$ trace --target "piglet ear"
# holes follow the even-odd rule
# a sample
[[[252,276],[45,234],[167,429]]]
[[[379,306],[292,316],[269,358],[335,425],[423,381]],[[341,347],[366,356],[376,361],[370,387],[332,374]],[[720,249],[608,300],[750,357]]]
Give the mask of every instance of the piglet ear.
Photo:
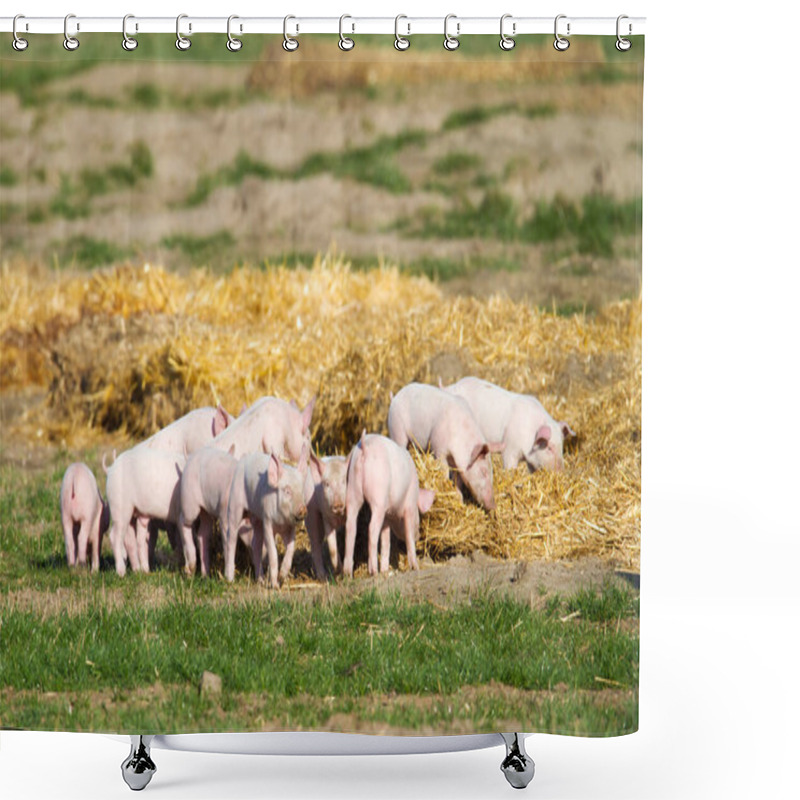
[[[268,483],[272,486],[276,486],[280,479],[283,473],[283,467],[280,461],[273,452],[271,453],[267,474]]]
[[[470,467],[479,459],[488,455],[490,451],[490,445],[484,442],[484,443],[475,445],[471,455],[468,467]]]
[[[314,407],[316,400],[316,395],[309,402],[302,412],[302,427],[303,431],[308,430],[310,426],[311,421]]]
[[[557,424],[561,427],[562,435],[565,439],[569,438],[573,438],[577,436],[576,432],[572,429],[567,422],[562,421]]]
[[[320,461],[320,460],[315,453],[311,452],[310,455],[309,466],[311,475],[315,483],[321,483],[324,472],[324,463]]]
[[[230,418],[227,412],[221,405],[218,405],[212,422],[212,435],[215,437],[225,430],[230,422]]]
[[[430,509],[433,503],[435,496],[434,492],[428,489],[420,488],[418,498],[418,508],[421,514],[427,513]]]
[[[536,448],[544,448],[548,446],[551,436],[551,432],[550,427],[542,424],[536,432],[534,446]]]
[[[506,446],[506,442],[494,442],[488,444],[489,452],[496,453],[503,452]]]

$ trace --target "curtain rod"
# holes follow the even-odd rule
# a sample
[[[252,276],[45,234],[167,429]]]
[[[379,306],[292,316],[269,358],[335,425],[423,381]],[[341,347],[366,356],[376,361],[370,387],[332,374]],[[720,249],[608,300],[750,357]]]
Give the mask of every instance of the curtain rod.
[[[445,19],[441,17],[358,17],[345,15],[340,22],[340,17],[236,17],[230,30],[238,36],[246,34],[288,34],[292,36],[307,34],[380,34],[408,36],[423,34],[445,35]],[[123,17],[89,17],[70,14],[67,20],[63,17],[18,17],[16,34],[65,34],[65,23],[69,34],[75,37],[88,33],[123,33]],[[587,35],[617,35],[617,18],[558,16],[558,32],[561,37]],[[451,36],[483,34],[500,34],[500,17],[460,17],[450,14],[446,29]],[[505,15],[502,25],[506,36],[534,34],[554,34],[556,17],[520,17]],[[177,21],[176,17],[138,17],[129,15],[124,27],[128,36],[156,33],[176,33]],[[228,33],[228,17],[203,17],[180,15],[180,34],[187,37],[195,33]],[[645,32],[645,17],[622,17],[619,32],[623,37],[641,35]],[[0,17],[0,32],[13,32],[14,17]]]

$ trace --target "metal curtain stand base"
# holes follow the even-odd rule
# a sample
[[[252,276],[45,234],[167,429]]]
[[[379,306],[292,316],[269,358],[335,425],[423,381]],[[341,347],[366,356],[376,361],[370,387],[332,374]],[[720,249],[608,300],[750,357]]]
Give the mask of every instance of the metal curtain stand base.
[[[150,755],[150,746],[154,735],[131,735],[131,748],[129,756],[121,765],[122,775],[126,784],[134,791],[141,791],[148,785],[157,768]]]
[[[148,785],[157,769],[151,755],[151,748],[204,752],[287,755],[378,755],[450,752],[480,749],[505,743],[506,755],[499,767],[513,788],[524,789],[534,777],[534,762],[526,752],[524,744],[526,734],[516,733],[438,737],[387,737],[321,733],[274,733],[269,734],[195,734],[164,736],[148,735],[131,735],[130,753],[121,766],[123,779],[132,790],[140,791]]]

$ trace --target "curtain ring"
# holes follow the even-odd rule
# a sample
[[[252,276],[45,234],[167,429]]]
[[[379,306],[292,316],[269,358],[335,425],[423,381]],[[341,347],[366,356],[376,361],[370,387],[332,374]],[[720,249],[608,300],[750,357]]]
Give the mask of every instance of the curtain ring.
[[[560,14],[555,17],[554,30],[555,39],[554,42],[554,48],[558,51],[562,52],[568,49],[570,45],[569,40],[560,36],[558,32],[558,24],[560,19],[566,19],[568,15]],[[567,23],[567,36],[569,36],[570,30],[570,23]]]
[[[293,20],[297,18],[291,14],[284,17],[283,32],[284,40],[282,44],[284,50],[288,52],[295,52],[299,47],[299,40],[295,37],[290,36],[288,33],[288,24],[289,20]]]
[[[506,19],[512,18],[513,15],[509,14],[503,14],[500,20],[500,38],[499,45],[502,50],[509,51],[513,49],[516,43],[514,38],[507,36],[504,31],[504,24]],[[512,23],[512,37],[516,32],[516,27],[515,23]]]
[[[340,17],[339,24],[339,39],[338,46],[343,51],[349,51],[353,49],[355,44],[354,40],[351,38],[343,36],[343,24],[345,19],[353,19],[349,14],[345,14]],[[353,25],[353,32],[354,30],[354,23]]]
[[[227,41],[226,46],[229,51],[233,52],[237,52],[242,49],[243,45],[242,40],[233,36],[231,32],[231,24],[234,19],[239,19],[238,15],[232,15],[228,17],[227,26]]]
[[[68,24],[70,19],[76,18],[76,14],[66,14],[64,21],[64,40],[63,45],[66,50],[71,51],[75,51],[79,46],[79,39],[68,34]]]
[[[454,37],[449,34],[448,29],[448,24],[450,19],[457,19],[457,14],[449,14],[445,17],[444,24],[444,38],[443,45],[446,50],[451,51],[458,49],[460,42],[458,38],[459,32],[459,23],[456,24],[456,36]]]
[[[130,52],[136,49],[138,45],[137,39],[128,35],[127,30],[127,20],[136,18],[131,14],[127,14],[123,17],[122,28],[123,39],[121,44],[123,49]]]
[[[181,34],[180,25],[182,19],[188,18],[188,14],[179,14],[176,19],[176,48],[182,51],[188,50],[191,45],[191,40]]]
[[[616,32],[617,40],[615,44],[617,50],[623,52],[627,51],[631,48],[632,44],[630,40],[622,37],[620,33],[620,24],[622,19],[629,19],[628,15],[621,15],[617,18],[616,27]],[[631,27],[629,23],[629,34],[630,36]]]
[[[402,14],[395,17],[395,39],[394,46],[397,51],[406,51],[410,46],[410,39],[400,36],[399,31],[399,21],[402,19],[409,19],[406,15]],[[408,31],[408,35],[410,35],[410,23],[407,23]]]
[[[23,51],[28,47],[29,41],[20,37],[17,32],[17,21],[26,17],[23,15],[19,14],[14,16],[12,26],[12,35],[13,33],[12,47],[19,52]]]

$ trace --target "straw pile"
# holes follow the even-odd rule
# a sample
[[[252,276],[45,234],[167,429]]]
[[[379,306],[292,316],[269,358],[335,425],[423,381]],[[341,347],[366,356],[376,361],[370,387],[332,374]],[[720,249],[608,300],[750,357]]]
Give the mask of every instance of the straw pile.
[[[321,453],[346,453],[365,429],[385,433],[390,394],[412,380],[449,382],[467,374],[479,375],[513,390],[536,394],[556,419],[565,419],[580,434],[567,456],[564,473],[529,475],[523,467],[507,473],[495,462],[496,513],[463,502],[441,466],[430,456],[415,455],[422,483],[438,493],[432,511],[423,520],[420,549],[435,558],[482,549],[495,556],[559,558],[593,554],[631,567],[638,564],[640,512],[641,301],[612,303],[593,319],[579,315],[563,318],[497,296],[485,301],[444,296],[434,284],[383,265],[367,273],[353,271],[341,258],[319,256],[308,269],[240,267],[225,277],[197,269],[181,276],[154,266],[121,266],[87,275],[56,275],[16,265],[4,266],[0,291],[0,366],[3,388],[48,385],[46,405],[31,410],[21,432],[39,429],[52,441],[78,446],[106,442],[111,434],[142,438],[196,406],[221,402],[234,413],[266,393],[303,403],[317,395],[311,434]]]
[[[373,87],[405,87],[423,84],[453,82],[475,84],[502,82],[504,86],[525,85],[564,77],[564,64],[569,64],[570,75],[580,77],[597,70],[597,62],[604,63],[606,59],[598,40],[581,41],[581,47],[557,53],[548,40],[539,48],[489,56],[452,54],[440,47],[432,50],[401,53],[390,47],[370,45],[362,42],[344,59],[331,57],[330,40],[304,37],[300,48],[290,54],[270,44],[264,48],[261,58],[255,62],[247,80],[247,89],[268,92],[274,96],[307,97],[323,91],[347,89],[363,90]],[[620,72],[635,71],[640,67],[634,63],[614,62]],[[325,70],[318,67],[321,61],[327,62]]]

